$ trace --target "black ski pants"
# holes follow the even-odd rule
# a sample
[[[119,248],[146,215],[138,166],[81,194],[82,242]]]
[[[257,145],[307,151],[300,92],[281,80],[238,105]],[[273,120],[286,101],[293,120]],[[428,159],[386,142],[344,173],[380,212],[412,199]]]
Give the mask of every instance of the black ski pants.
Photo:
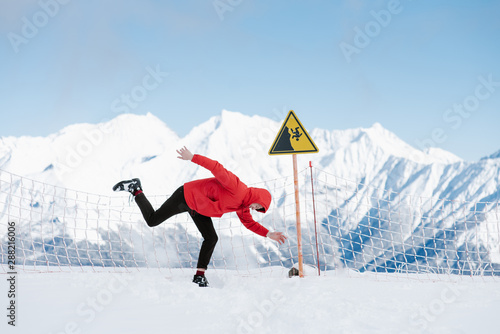
[[[150,227],[157,226],[169,218],[179,213],[188,212],[199,230],[204,240],[203,240],[198,259],[197,268],[207,269],[209,263],[218,239],[213,223],[211,218],[200,214],[189,208],[185,200],[183,186],[181,186],[165,201],[159,209],[155,211],[145,195],[141,193],[135,196],[135,200],[139,207],[145,220]]]

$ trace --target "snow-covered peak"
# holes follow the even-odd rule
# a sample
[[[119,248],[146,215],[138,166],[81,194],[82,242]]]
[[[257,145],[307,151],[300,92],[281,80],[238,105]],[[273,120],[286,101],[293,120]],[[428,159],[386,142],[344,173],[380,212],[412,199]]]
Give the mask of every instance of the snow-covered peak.
[[[392,132],[386,129],[379,123],[375,123],[373,126],[367,129],[361,129],[369,135],[375,145],[384,149],[387,153],[397,157],[403,158],[420,164],[433,164],[437,163],[444,164],[451,164],[457,162],[463,161],[461,158],[450,152],[440,148],[434,147],[426,149],[422,151],[415,148],[405,142]]]
[[[416,163],[425,165],[437,163],[444,164],[457,162],[462,160],[450,152],[438,148],[434,148],[424,151],[419,150],[413,147],[401,139],[395,134],[377,122],[370,127],[366,128],[359,128],[343,130],[335,130],[331,132],[326,130],[316,129],[312,131],[313,137],[318,139],[318,146],[323,146],[330,150],[336,151],[343,150],[357,151],[362,154],[355,159],[367,159],[371,156],[374,161],[379,161],[389,156],[405,159]]]
[[[127,114],[122,114],[109,121],[97,124],[98,127],[103,129],[103,131],[108,130],[108,132],[121,133],[129,132],[130,136],[137,135],[142,135],[161,134],[169,136],[178,136],[175,132],[169,128],[166,123],[149,112],[145,115]]]
[[[493,159],[500,159],[500,150],[494,153],[489,156],[485,157],[484,157],[480,160]]]
[[[445,164],[452,164],[457,162],[461,162],[464,160],[462,159],[456,155],[450,152],[437,147],[431,147],[424,150],[424,152],[429,156]]]
[[[375,123],[372,127],[365,129],[360,129],[369,136],[373,144],[384,149],[388,153],[395,156],[408,158],[408,151],[411,147],[392,132],[386,129],[379,123]]]

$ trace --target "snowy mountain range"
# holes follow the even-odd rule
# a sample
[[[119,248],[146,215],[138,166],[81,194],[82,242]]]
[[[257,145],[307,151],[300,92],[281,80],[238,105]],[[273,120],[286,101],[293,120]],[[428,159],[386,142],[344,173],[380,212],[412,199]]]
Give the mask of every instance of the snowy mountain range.
[[[291,165],[287,156],[269,157],[267,153],[278,131],[281,124],[268,118],[257,116],[251,117],[225,110],[218,116],[213,117],[195,128],[182,139],[162,121],[151,114],[143,116],[124,114],[104,123],[71,125],[54,134],[44,137],[0,137],[0,169],[33,179],[60,186],[93,193],[110,194],[110,185],[116,180],[136,176],[142,178],[146,189],[158,193],[169,192],[180,183],[206,175],[203,171],[176,159],[176,149],[185,145],[192,151],[216,159],[249,183],[253,183],[291,174]],[[369,183],[376,175],[392,172],[386,162],[397,160],[405,165],[397,167],[407,174],[400,174],[400,183],[409,175],[430,168],[428,176],[431,180],[438,178],[446,184],[466,170],[490,170],[497,167],[500,151],[478,162],[466,162],[453,154],[438,148],[431,148],[423,152],[409,145],[376,122],[372,127],[334,131],[319,129],[309,131],[320,150],[318,154],[299,156],[299,166],[306,167],[310,159],[314,166],[350,180],[364,180]],[[428,186],[420,187],[420,195],[440,196],[437,185],[426,182]],[[489,178],[482,183],[492,184]]]
[[[292,175],[291,156],[270,157],[267,153],[282,123],[260,116],[246,116],[236,112],[224,111],[218,115],[194,128],[182,139],[162,121],[150,113],[144,116],[122,114],[107,122],[96,124],[78,124],[67,127],[47,137],[1,137],[0,142],[0,169],[48,184],[94,194],[114,196],[110,187],[119,180],[140,177],[146,194],[169,194],[185,181],[211,176],[206,170],[176,158],[176,149],[184,145],[195,153],[202,154],[219,161],[248,185]],[[298,155],[298,169],[307,168],[310,159],[315,168],[360,185],[355,191],[368,198],[379,196],[390,204],[392,192],[405,196],[437,199],[429,208],[428,213],[435,212],[435,206],[445,205],[438,200],[468,202],[466,210],[480,202],[498,202],[500,198],[500,151],[475,162],[467,162],[449,152],[436,148],[420,151],[401,140],[376,122],[372,127],[343,130],[312,129],[309,133],[320,150],[318,154]],[[339,207],[330,202],[328,209],[320,210],[320,219],[324,222],[335,216],[345,238],[349,238],[360,228],[370,211],[361,212],[359,221],[339,216]],[[355,247],[338,241],[342,247],[351,247],[351,253],[340,260],[346,264],[356,258]],[[414,232],[419,231],[419,224],[426,224],[421,215],[412,216]],[[444,216],[435,226],[444,228],[451,226]],[[381,256],[382,252],[373,255],[373,264]],[[488,261],[495,256],[487,253]],[[405,253],[403,245],[400,252]]]

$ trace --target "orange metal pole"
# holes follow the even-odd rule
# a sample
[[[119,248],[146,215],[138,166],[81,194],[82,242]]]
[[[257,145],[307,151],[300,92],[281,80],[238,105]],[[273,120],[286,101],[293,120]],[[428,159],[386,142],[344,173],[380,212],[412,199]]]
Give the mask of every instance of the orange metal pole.
[[[299,191],[298,176],[297,163],[297,159],[296,154],[293,154],[293,159],[294,181],[295,194],[296,212],[296,219],[297,239],[298,255],[299,273],[299,277],[304,277],[303,268],[303,259],[302,246],[301,227],[300,214]]]

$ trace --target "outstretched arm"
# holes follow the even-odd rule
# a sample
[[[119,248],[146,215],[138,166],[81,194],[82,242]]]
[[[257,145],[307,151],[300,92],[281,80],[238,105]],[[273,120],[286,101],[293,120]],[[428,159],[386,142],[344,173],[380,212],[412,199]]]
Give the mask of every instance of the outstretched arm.
[[[224,188],[234,194],[240,187],[247,187],[239,179],[238,177],[226,169],[221,164],[216,161],[200,155],[198,154],[193,154],[185,147],[184,147],[176,151],[179,155],[178,158],[184,160],[189,160],[205,168],[211,172],[217,180],[221,183]]]
[[[255,233],[263,237],[267,237],[273,240],[278,242],[279,244],[283,244],[287,238],[282,232],[272,232],[260,224],[258,222],[254,221],[248,209],[243,209],[245,210],[237,211],[237,214],[240,220],[245,227]]]

